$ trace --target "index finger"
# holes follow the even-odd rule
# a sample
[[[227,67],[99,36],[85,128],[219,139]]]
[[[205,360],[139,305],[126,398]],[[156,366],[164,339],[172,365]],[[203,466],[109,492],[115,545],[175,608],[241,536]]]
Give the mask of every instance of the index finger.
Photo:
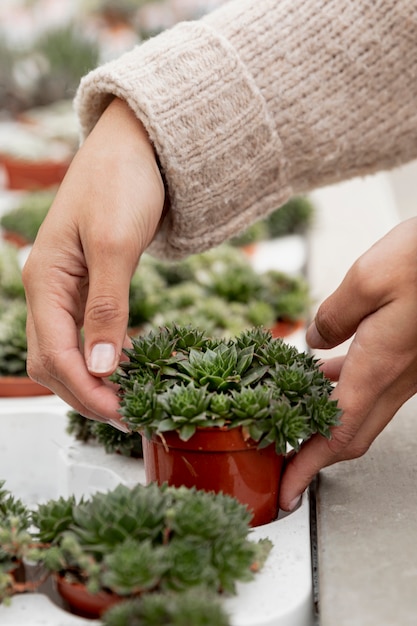
[[[76,410],[87,417],[100,421],[108,421],[121,430],[127,430],[118,412],[119,402],[116,392],[107,386],[104,380],[91,375],[88,371],[80,347],[79,332],[72,316],[66,311],[58,306],[48,307],[48,300],[42,300],[43,313],[35,322],[30,304],[28,304],[27,336],[28,352],[27,367],[28,375],[50,389]]]

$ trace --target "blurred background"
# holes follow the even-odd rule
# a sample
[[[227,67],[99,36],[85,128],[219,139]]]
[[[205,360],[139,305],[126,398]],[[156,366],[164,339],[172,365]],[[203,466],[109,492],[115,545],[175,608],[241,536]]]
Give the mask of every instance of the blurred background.
[[[15,254],[21,267],[78,145],[78,126],[72,107],[72,101],[81,77],[98,65],[109,60],[180,21],[195,19],[219,6],[226,0],[0,0],[0,242],[0,346],[7,312],[19,300],[24,299],[16,270]],[[241,239],[232,242],[235,248],[261,243],[251,255],[251,264],[258,272],[273,269],[308,279],[308,303],[303,303],[302,316],[306,322],[323,299],[335,289],[354,260],[399,221],[415,214],[415,182],[417,175],[417,163],[412,163],[392,172],[354,180],[315,191],[304,198],[279,211],[280,219],[254,225]],[[178,305],[153,301],[148,282],[148,309],[169,311],[171,316],[178,316]],[[192,297],[187,285],[187,294],[175,295],[182,311]],[[237,318],[241,313],[234,302],[234,314],[225,311],[225,319]],[[19,304],[20,341],[23,346],[22,311]],[[202,314],[189,309],[187,321]],[[263,322],[258,308],[251,320]],[[143,302],[145,287],[141,283],[138,298]],[[163,324],[167,318],[160,315],[153,320]],[[201,322],[210,326],[213,322],[201,317]],[[233,294],[233,298],[242,300],[242,294]],[[277,235],[281,237],[279,245],[275,243]],[[135,304],[132,287],[132,311]],[[218,304],[212,306],[218,314]],[[146,314],[140,311],[139,319]]]

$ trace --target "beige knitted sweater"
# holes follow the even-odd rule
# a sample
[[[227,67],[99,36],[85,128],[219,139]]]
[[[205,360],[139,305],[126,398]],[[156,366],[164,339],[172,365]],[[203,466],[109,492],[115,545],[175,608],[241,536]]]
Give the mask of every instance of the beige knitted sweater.
[[[199,21],[182,23],[88,74],[82,81],[75,102],[85,138],[114,94],[126,100],[145,126],[158,154],[171,206],[153,248],[155,254],[175,258],[216,245],[284,203],[290,196],[344,179],[398,166],[417,157],[417,0],[233,0]]]

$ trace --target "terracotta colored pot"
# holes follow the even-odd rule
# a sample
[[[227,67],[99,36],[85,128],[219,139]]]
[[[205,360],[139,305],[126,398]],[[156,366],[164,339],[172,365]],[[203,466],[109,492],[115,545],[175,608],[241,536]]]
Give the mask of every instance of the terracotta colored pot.
[[[2,236],[4,240],[18,248],[22,248],[28,246],[31,242],[19,233],[11,231],[3,230]]]
[[[110,608],[125,599],[117,595],[103,591],[94,594],[89,592],[84,584],[80,583],[74,583],[67,581],[64,577],[57,574],[55,577],[55,582],[57,591],[61,597],[67,604],[71,612],[81,617],[92,619],[98,619]]]
[[[34,161],[15,158],[8,155],[0,155],[0,164],[5,168],[7,179],[7,188],[13,190],[32,190],[45,188],[57,185],[61,182],[64,177],[69,165],[69,161]]]
[[[256,441],[244,439],[241,429],[201,428],[186,443],[174,432],[163,433],[164,441],[159,437],[155,436],[150,440],[143,436],[143,452],[146,478],[147,482],[167,483],[177,487],[183,485],[207,491],[221,492],[233,496],[252,511],[253,515],[251,526],[257,526],[271,522],[278,516],[278,504],[279,486],[284,456],[277,455],[273,445],[258,451]]]
[[[51,395],[53,392],[49,389],[38,383],[32,380],[27,376],[0,376],[0,397],[25,397],[47,395]]]
[[[272,336],[276,338],[284,338],[296,332],[301,329],[304,325],[304,320],[286,320],[279,320],[271,327]]]

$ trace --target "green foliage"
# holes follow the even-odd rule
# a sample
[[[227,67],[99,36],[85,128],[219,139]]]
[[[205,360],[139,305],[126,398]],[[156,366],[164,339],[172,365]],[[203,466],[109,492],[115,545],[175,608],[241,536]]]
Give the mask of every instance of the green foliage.
[[[245,229],[243,232],[237,235],[230,240],[230,244],[234,246],[241,247],[249,246],[252,244],[268,239],[269,237],[267,222],[264,220],[258,220]]]
[[[141,598],[125,602],[110,609],[103,617],[103,626],[227,626],[231,623],[222,606],[218,597],[204,588],[195,588],[179,594],[174,592],[146,594]]]
[[[74,436],[76,440],[85,443],[92,442],[96,442],[104,447],[105,451],[109,454],[118,453],[126,457],[139,458],[143,457],[142,444],[142,436],[138,433],[125,433],[120,431],[109,424],[95,421],[86,418],[74,410],[69,410],[67,414],[68,421],[66,430],[69,434]]]
[[[18,253],[16,247],[3,241],[0,247],[0,288],[1,300],[13,299],[18,298],[24,301],[25,296]]]
[[[243,247],[257,242],[281,237],[296,234],[305,234],[312,225],[315,211],[315,208],[311,200],[306,196],[294,196],[288,200],[285,204],[275,210],[267,217],[252,224],[238,236],[231,238],[230,243],[234,246]]]
[[[73,522],[73,512],[76,502],[73,495],[67,498],[61,497],[57,499],[52,499],[43,504],[39,504],[34,512],[32,512],[32,520],[35,528],[34,535],[38,541],[45,543],[52,542],[61,533],[69,528]]]
[[[292,320],[304,317],[310,305],[308,282],[303,278],[294,278],[283,273],[266,272],[258,274],[242,251],[229,245],[224,245],[175,263],[164,263],[145,254],[131,281],[129,303],[130,309],[129,326],[135,328],[139,326],[147,330],[175,323],[185,326],[189,324],[203,328],[209,335],[222,337],[236,335],[244,329],[257,325],[272,326],[276,320],[283,318]]]
[[[32,540],[29,530],[31,521],[31,514],[29,510],[20,499],[14,496],[9,490],[5,488],[5,481],[0,479],[0,602],[7,602],[9,597],[13,595],[15,579],[14,574],[24,556],[28,553]]]
[[[27,343],[26,332],[26,322],[27,312],[25,300],[16,299],[12,300],[6,300],[0,301],[0,376],[26,376]]]
[[[41,224],[46,216],[52,202],[55,194],[49,190],[45,191],[43,190],[29,193],[25,195],[19,205],[2,215],[0,219],[0,226],[7,231],[20,234],[29,243],[33,243],[35,239]]]
[[[294,196],[287,201],[284,205],[269,215],[266,219],[267,228],[270,239],[293,234],[304,234],[311,226],[313,221],[315,210],[313,203],[307,196]]]
[[[288,320],[293,321],[301,319],[306,315],[310,303],[309,288],[307,281],[303,276],[291,276],[285,273],[275,270],[269,270],[263,274],[263,283],[264,289],[263,293],[264,299],[271,307],[275,313],[275,319]]]
[[[0,248],[0,376],[26,376],[27,343],[26,332],[26,326],[27,310],[19,260],[17,248],[5,242]]]
[[[140,434],[136,432],[130,433],[125,433],[115,428],[108,423],[94,422],[93,427],[93,433],[98,444],[102,445],[107,453],[110,454],[116,453],[126,457],[135,458],[140,458],[143,456],[142,443],[142,438]]]
[[[9,490],[5,488],[5,481],[0,479],[0,525],[12,518],[17,522],[15,522],[21,530],[27,530],[30,524],[31,517],[29,510],[22,501],[22,500],[14,496]]]
[[[39,58],[39,72],[34,88],[37,104],[45,104],[58,100],[72,98],[78,86],[80,79],[90,70],[96,67],[99,61],[99,49],[98,42],[85,34],[79,24],[74,23],[48,29],[40,34],[29,51],[35,58]]]
[[[200,585],[213,592],[234,593],[236,580],[251,580],[254,575],[252,567],[264,561],[271,547],[270,543],[250,541],[250,514],[245,506],[228,496],[191,489],[152,485],[137,485],[131,489],[121,485],[106,493],[97,492],[88,499],[77,503],[72,500],[59,499],[38,507],[33,516],[36,538],[50,544],[33,552],[31,557],[43,563],[47,569],[66,573],[76,580],[85,582],[93,593],[104,588],[128,598],[146,592],[183,591]]]
[[[319,369],[316,359],[279,339],[274,339],[269,331],[257,328],[244,331],[236,337],[227,339],[204,337],[198,329],[173,325],[133,339],[133,347],[124,351],[130,360],[121,363],[112,380],[119,385],[120,401],[120,412],[130,429],[141,432],[148,438],[153,434],[175,430],[183,440],[188,440],[200,426],[229,427],[244,426],[260,447],[274,443],[277,453],[285,453],[288,444],[298,450],[299,444],[317,433],[330,438],[331,427],[338,424],[341,412],[334,400],[330,397],[332,386]]]
[[[75,410],[69,410],[67,413],[67,425],[66,432],[69,434],[74,436],[76,440],[86,443],[95,439],[94,425],[94,421],[86,418],[77,411]]]

